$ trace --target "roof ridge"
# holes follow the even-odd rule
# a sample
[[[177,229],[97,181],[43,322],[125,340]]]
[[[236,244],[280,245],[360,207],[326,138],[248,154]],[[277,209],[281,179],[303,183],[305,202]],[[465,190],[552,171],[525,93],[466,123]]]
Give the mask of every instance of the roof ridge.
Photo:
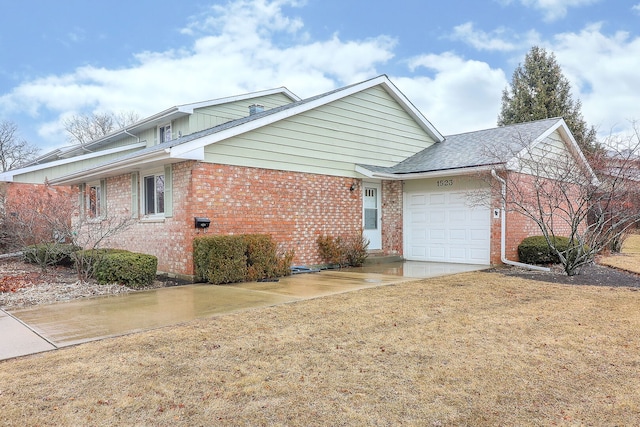
[[[491,131],[499,129],[504,129],[516,127],[520,127],[546,121],[556,121],[564,118],[562,117],[551,117],[553,118],[539,119],[526,122],[515,123],[506,125],[470,131],[447,135],[444,137],[450,137],[483,132]]]

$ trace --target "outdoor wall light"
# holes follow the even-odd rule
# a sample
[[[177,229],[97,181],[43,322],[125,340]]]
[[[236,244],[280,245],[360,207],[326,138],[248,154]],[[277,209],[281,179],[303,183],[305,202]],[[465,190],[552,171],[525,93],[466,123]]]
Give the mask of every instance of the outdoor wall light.
[[[351,185],[349,189],[352,193],[357,187],[357,182],[358,181],[354,180]]]
[[[209,228],[210,224],[210,219],[202,217],[196,217],[194,218],[195,222],[195,228],[198,229],[202,229]]]

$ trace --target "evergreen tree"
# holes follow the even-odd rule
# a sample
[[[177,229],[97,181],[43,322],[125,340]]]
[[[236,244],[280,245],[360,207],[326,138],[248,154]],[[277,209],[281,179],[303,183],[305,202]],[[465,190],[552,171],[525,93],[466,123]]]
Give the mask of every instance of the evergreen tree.
[[[511,84],[503,91],[501,112],[498,117],[498,126],[525,122],[556,117],[563,117],[581,149],[586,153],[593,153],[598,148],[595,129],[588,127],[582,116],[580,100],[574,101],[570,92],[571,88],[568,80],[563,74],[561,68],[556,61],[555,55],[537,46],[533,46],[525,58],[524,64],[520,64],[514,71]]]

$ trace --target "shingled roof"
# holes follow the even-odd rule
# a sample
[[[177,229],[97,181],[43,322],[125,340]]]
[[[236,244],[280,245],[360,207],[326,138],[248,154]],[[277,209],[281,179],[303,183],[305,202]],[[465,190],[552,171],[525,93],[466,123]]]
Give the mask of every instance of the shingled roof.
[[[506,162],[523,148],[523,142],[530,143],[535,141],[557,124],[562,121],[562,118],[552,118],[530,122],[447,136],[446,135],[444,141],[436,143],[395,165],[391,167],[381,167],[370,165],[359,165],[372,172],[394,174],[409,174],[469,168],[502,164]]]

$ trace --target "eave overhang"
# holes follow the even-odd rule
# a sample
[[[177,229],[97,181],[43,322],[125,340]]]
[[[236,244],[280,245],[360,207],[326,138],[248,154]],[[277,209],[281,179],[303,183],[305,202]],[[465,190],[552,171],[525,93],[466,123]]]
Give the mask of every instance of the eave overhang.
[[[489,172],[493,169],[497,169],[504,168],[504,164],[498,164],[496,165],[486,165],[462,168],[446,169],[433,171],[429,171],[410,173],[392,173],[372,171],[362,166],[356,165],[355,171],[367,178],[399,181],[402,180],[413,180],[466,175],[474,175]]]

